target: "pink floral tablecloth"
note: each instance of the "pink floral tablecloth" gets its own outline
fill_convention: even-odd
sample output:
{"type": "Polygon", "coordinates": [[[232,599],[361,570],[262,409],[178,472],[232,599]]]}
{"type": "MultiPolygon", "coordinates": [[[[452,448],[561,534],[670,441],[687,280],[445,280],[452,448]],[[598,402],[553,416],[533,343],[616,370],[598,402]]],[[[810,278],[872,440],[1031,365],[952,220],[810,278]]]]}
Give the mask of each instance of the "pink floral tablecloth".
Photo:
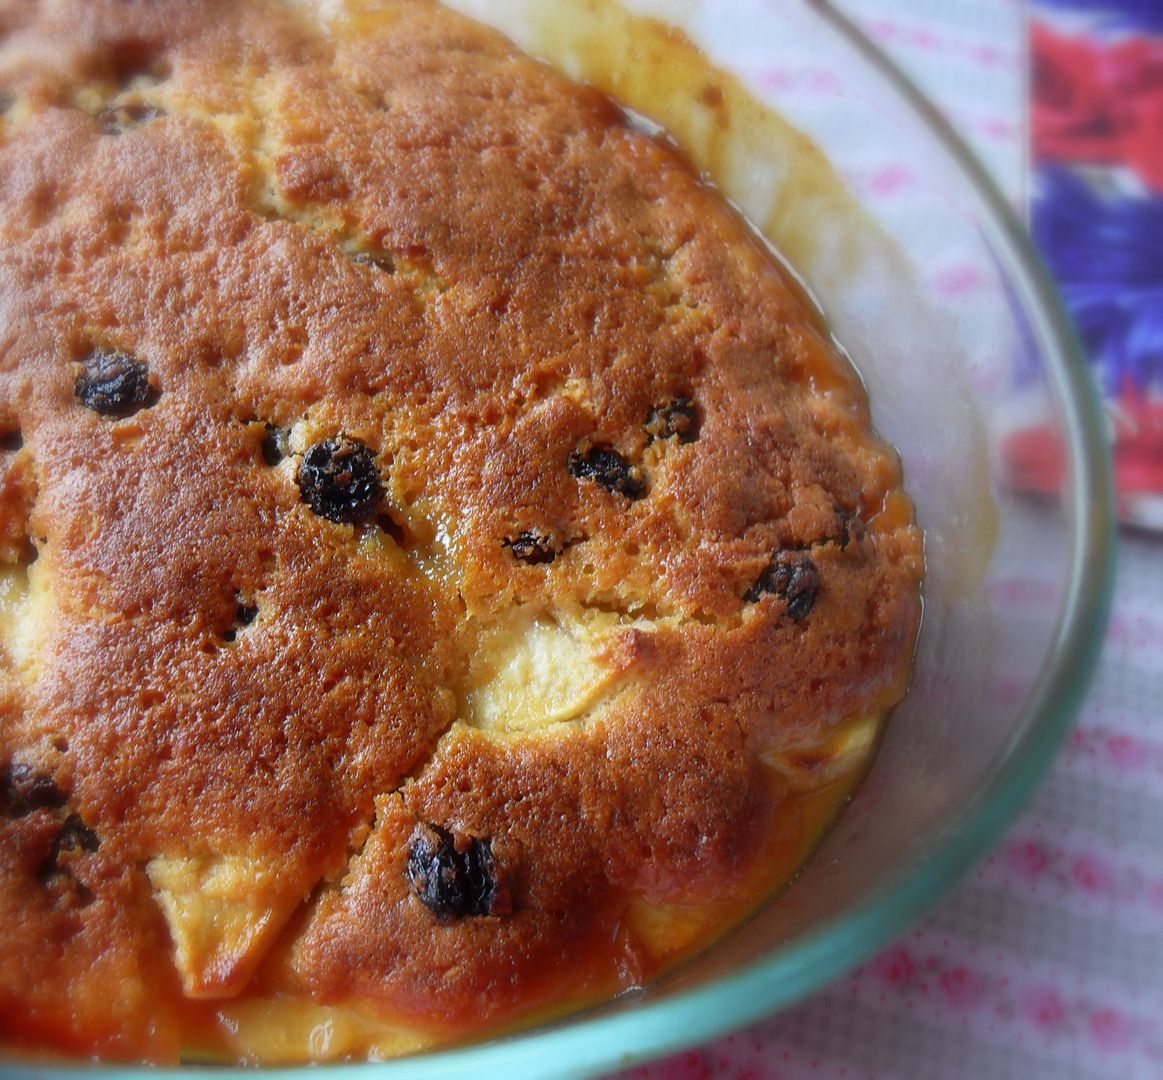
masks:
{"type": "MultiPolygon", "coordinates": [[[[1074,731],[1051,774],[995,852],[915,928],[867,963],[808,1001],[767,1021],[697,1049],[623,1074],[643,1080],[682,1080],[712,1076],[753,1080],[900,1078],[1163,1078],[1163,541],[1143,532],[1121,536],[1116,594],[1100,669],[1074,731]]],[[[1030,15],[1062,35],[1083,34],[1094,14],[1067,0],[1043,0],[1028,7],[1012,0],[842,0],[838,5],[866,27],[953,118],[1013,200],[1023,204],[1030,188],[1027,57],[1030,15]]],[[[878,198],[907,197],[907,168],[888,165],[867,178],[878,198]]],[[[1120,22],[1116,0],[1105,30],[1122,40],[1137,30],[1133,22],[1120,22]]],[[[1163,4],[1122,2],[1163,24],[1163,4]]],[[[1163,171],[1163,122],[1159,124],[1158,158],[1146,157],[1163,171]]]]}

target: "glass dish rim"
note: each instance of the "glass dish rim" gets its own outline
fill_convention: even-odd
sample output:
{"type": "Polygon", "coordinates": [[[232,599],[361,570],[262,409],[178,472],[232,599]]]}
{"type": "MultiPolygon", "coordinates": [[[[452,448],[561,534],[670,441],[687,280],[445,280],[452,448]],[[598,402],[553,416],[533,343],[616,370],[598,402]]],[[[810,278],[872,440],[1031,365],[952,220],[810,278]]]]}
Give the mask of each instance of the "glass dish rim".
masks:
{"type": "MultiPolygon", "coordinates": [[[[996,253],[1032,321],[1031,331],[1052,361],[1048,371],[1063,417],[1072,472],[1065,501],[1071,513],[1070,568],[1054,646],[1026,702],[1027,723],[1012,749],[962,811],[941,848],[919,855],[900,877],[808,935],[710,983],[606,1015],[583,1014],[488,1041],[381,1062],[310,1065],[311,1073],[405,1080],[484,1075],[583,1077],[605,1070],[624,1068],[689,1047],[756,1021],[799,1000],[870,956],[945,894],[993,846],[1050,765],[1071,726],[1098,661],[1113,588],[1115,543],[1113,486],[1102,411],[1083,348],[1040,256],[1011,206],[967,145],[924,94],[853,21],[824,0],[799,0],[846,42],[926,126],[972,188],[994,229],[996,253]]],[[[158,1080],[236,1076],[242,1071],[220,1066],[158,1067],[0,1062],[0,1075],[55,1077],[146,1074],[158,1080]]],[[[302,1080],[304,1066],[251,1067],[245,1073],[302,1080]]]]}

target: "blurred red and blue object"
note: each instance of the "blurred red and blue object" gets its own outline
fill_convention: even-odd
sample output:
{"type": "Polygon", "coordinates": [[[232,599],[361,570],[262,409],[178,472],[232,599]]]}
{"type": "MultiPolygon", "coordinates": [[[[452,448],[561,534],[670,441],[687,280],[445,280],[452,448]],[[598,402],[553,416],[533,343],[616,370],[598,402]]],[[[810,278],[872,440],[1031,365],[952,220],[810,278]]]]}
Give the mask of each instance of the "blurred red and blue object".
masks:
{"type": "MultiPolygon", "coordinates": [[[[1163,531],[1163,2],[1157,0],[1039,0],[1031,25],[1032,79],[1032,136],[1035,176],[1032,224],[1034,235],[1057,280],[1088,352],[1108,404],[1120,516],[1124,522],[1163,531]]],[[[1015,483],[1034,491],[1058,491],[1065,462],[1052,432],[1034,427],[1012,433],[1005,452],[1015,483]]]]}

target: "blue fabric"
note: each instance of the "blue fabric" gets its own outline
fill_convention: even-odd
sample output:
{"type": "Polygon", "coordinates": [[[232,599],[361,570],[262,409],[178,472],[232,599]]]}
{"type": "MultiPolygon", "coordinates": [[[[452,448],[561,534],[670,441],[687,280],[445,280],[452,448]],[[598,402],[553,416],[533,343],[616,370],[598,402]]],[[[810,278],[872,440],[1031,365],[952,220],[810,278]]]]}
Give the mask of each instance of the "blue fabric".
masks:
{"type": "Polygon", "coordinates": [[[1146,31],[1163,31],[1163,0],[1039,0],[1037,7],[1047,10],[1071,10],[1096,16],[1100,24],[1113,28],[1146,31]]]}
{"type": "Polygon", "coordinates": [[[1108,394],[1116,394],[1129,384],[1140,390],[1163,381],[1163,196],[1117,197],[1102,195],[1080,175],[1062,166],[1041,166],[1037,171],[1033,226],[1034,237],[1055,276],[1108,394]]]}

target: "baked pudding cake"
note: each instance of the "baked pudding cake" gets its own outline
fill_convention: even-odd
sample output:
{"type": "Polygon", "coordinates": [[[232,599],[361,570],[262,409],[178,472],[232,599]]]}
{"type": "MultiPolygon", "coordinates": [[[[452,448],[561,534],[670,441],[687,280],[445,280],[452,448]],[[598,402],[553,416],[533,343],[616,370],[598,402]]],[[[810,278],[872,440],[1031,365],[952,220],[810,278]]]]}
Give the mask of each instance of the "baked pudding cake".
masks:
{"type": "Polygon", "coordinates": [[[41,1051],[124,1060],[293,1060],[385,1056],[482,1034],[634,987],[726,930],[793,874],[867,762],[879,724],[906,688],[920,608],[921,544],[894,453],[873,434],[861,385],[784,269],[667,140],[644,131],[606,97],[519,53],[500,36],[425,0],[0,0],[0,920],[0,1035],[11,1054],[41,1051]]]}

